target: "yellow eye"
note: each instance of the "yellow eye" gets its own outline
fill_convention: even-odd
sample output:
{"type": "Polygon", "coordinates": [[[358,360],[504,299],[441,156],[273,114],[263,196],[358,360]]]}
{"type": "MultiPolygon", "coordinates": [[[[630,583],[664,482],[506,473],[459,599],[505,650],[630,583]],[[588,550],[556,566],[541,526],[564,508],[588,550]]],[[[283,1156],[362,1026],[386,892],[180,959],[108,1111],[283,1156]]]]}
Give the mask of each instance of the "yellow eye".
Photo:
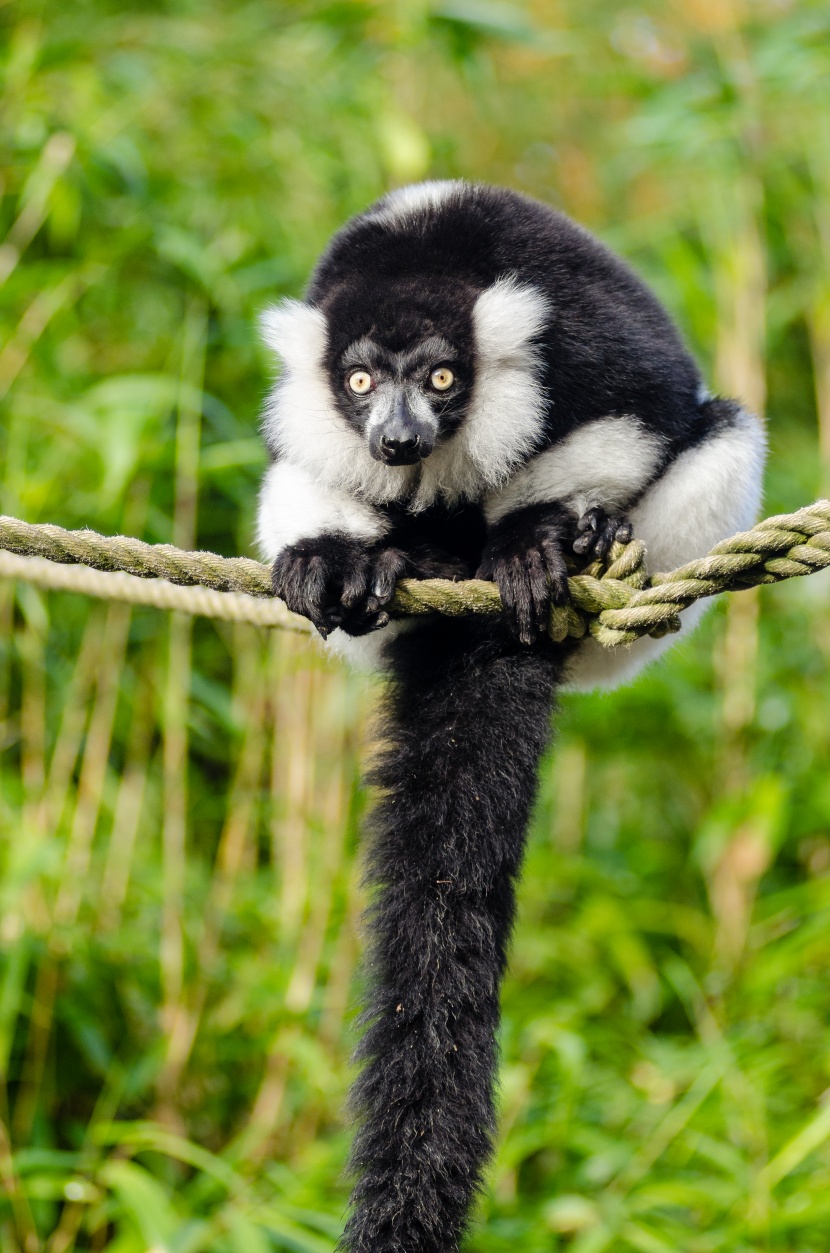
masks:
{"type": "Polygon", "coordinates": [[[351,373],[348,378],[348,385],[351,391],[358,395],[365,395],[372,389],[373,383],[372,377],[366,370],[356,370],[351,373]]]}
{"type": "Polygon", "coordinates": [[[433,387],[438,391],[445,391],[449,389],[455,380],[452,371],[446,367],[440,367],[431,372],[430,381],[433,387]]]}

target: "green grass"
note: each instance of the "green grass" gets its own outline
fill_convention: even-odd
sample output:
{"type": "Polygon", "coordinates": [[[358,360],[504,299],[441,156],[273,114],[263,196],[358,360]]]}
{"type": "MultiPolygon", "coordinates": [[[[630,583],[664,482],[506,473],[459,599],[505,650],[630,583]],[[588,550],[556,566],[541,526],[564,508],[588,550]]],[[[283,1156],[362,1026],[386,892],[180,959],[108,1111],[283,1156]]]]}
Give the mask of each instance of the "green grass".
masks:
{"type": "MultiPolygon", "coordinates": [[[[624,252],[669,303],[715,384],[767,409],[771,447],[767,511],[799,507],[827,489],[830,460],[830,131],[827,14],[819,3],[732,5],[499,4],[161,2],[152,6],[35,1],[1,6],[0,508],[21,517],[247,554],[262,454],[255,423],[271,367],[255,336],[256,314],[270,298],[298,291],[331,230],[389,185],[430,174],[506,181],[567,208],[624,252]]],[[[0,1247],[3,1253],[331,1250],[343,1220],[348,1133],[342,1121],[359,988],[359,828],[366,801],[358,782],[375,688],[323,660],[309,641],[0,585],[0,1247]]],[[[555,751],[545,764],[504,1003],[502,1136],[470,1250],[589,1253],[824,1253],[830,1219],[830,580],[824,575],[720,602],[695,637],[626,691],[562,700],[555,751]]]]}

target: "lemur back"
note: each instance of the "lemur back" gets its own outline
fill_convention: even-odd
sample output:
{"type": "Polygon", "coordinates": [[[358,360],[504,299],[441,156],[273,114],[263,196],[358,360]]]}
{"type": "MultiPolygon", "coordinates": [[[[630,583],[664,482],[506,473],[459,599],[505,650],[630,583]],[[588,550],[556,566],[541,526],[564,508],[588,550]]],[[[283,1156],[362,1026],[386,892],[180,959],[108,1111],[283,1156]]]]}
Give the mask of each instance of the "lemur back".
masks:
{"type": "Polygon", "coordinates": [[[759,505],[765,446],[761,424],[733,401],[710,396],[670,317],[626,264],[564,215],[506,189],[439,181],[393,191],[337,233],[317,266],[304,301],[288,301],[264,314],[264,335],[283,363],[265,415],[264,432],[273,456],[260,496],[257,534],[264,556],[273,563],[275,591],[353,661],[386,669],[390,686],[374,779],[382,793],[371,824],[368,860],[376,891],[371,911],[370,971],[374,981],[355,1102],[360,1124],[353,1160],[359,1176],[343,1243],[356,1253],[453,1253],[462,1235],[492,1137],[499,991],[514,908],[514,887],[557,688],[613,685],[630,676],[671,642],[644,639],[626,650],[603,651],[592,639],[555,645],[546,634],[551,604],[566,601],[569,563],[605,557],[614,539],[634,532],[647,543],[651,569],[671,568],[706,552],[717,541],[751,524],[759,505]],[[492,578],[500,587],[504,616],[493,622],[390,622],[387,610],[398,577],[492,578]]]}

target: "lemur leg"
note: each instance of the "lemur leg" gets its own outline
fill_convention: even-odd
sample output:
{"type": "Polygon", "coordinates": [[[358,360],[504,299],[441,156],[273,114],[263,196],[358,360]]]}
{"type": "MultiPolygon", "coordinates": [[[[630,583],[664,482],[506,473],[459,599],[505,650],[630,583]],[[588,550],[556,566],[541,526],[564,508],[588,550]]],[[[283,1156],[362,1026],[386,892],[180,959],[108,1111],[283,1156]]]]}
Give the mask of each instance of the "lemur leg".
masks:
{"type": "MultiPolygon", "coordinates": [[[[667,571],[705,554],[719,541],[753,525],[760,507],[766,438],[760,421],[726,401],[713,401],[724,413],[708,438],[676,458],[629,512],[634,535],[646,543],[651,571],[667,571]]],[[[627,648],[605,649],[590,638],[582,642],[568,663],[565,682],[570,689],[581,690],[615,686],[633,677],[642,667],[665,651],[678,637],[673,635],[657,640],[646,637],[627,648]]],[[[704,600],[686,610],[681,618],[683,632],[687,634],[707,608],[704,600]]]]}

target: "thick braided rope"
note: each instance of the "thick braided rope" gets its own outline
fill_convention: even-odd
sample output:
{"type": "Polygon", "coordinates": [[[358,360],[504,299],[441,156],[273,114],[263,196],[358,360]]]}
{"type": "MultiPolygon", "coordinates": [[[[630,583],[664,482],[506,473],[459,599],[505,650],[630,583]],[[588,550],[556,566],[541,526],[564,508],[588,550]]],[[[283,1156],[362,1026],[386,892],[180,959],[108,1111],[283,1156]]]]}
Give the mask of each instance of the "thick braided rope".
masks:
{"type": "MultiPolygon", "coordinates": [[[[773,517],[716,545],[709,554],[666,574],[647,575],[645,546],[638,540],[615,545],[604,568],[597,563],[569,579],[570,604],[552,611],[550,631],[555,640],[590,634],[606,647],[630,643],[645,634],[657,636],[679,629],[679,614],[696,600],[719,593],[809,574],[830,566],[830,501],[819,501],[792,514],[773,517]]],[[[208,552],[185,552],[169,545],[150,545],[130,537],[103,537],[92,531],[67,531],[54,525],[35,525],[0,516],[0,550],[40,560],[35,566],[3,571],[45,586],[59,586],[97,595],[263,625],[303,625],[282,606],[255,604],[272,596],[270,572],[267,566],[246,558],[224,558],[208,552]],[[62,571],[60,581],[45,568],[56,563],[133,576],[128,585],[111,580],[91,586],[88,572],[62,571]],[[204,599],[206,589],[220,596],[220,601],[204,599]],[[229,592],[235,595],[233,606],[224,602],[229,592]]],[[[481,581],[401,580],[390,609],[396,617],[439,612],[453,616],[499,613],[502,607],[496,584],[481,581]]]]}

